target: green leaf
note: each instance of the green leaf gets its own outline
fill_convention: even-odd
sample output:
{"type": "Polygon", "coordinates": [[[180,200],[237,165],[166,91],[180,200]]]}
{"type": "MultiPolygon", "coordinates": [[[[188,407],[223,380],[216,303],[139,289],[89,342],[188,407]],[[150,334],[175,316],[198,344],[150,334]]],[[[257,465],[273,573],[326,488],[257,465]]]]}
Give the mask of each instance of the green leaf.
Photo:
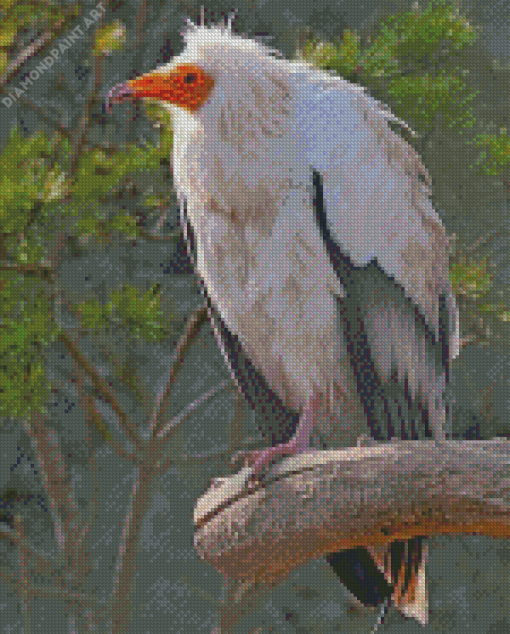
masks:
{"type": "Polygon", "coordinates": [[[451,264],[450,269],[450,277],[455,294],[460,295],[465,295],[474,298],[480,297],[488,292],[492,285],[492,275],[487,271],[488,262],[488,258],[482,258],[479,260],[468,261],[463,255],[458,261],[451,264]]]}
{"type": "Polygon", "coordinates": [[[478,135],[469,143],[473,143],[478,147],[482,147],[487,148],[478,155],[476,163],[478,165],[482,164],[483,170],[489,175],[498,175],[502,174],[505,168],[510,161],[510,137],[508,136],[506,128],[501,128],[498,135],[478,135]]]}
{"type": "Polygon", "coordinates": [[[50,301],[46,295],[49,290],[48,286],[38,280],[20,275],[14,272],[3,271],[0,277],[0,286],[2,297],[0,304],[0,415],[9,415],[22,416],[33,410],[42,411],[49,396],[50,385],[45,375],[44,356],[46,348],[58,336],[58,328],[52,317],[50,301]]]}
{"type": "Polygon", "coordinates": [[[126,27],[118,20],[110,24],[103,26],[96,31],[93,52],[94,55],[107,55],[111,54],[113,50],[118,50],[122,48],[126,40],[126,27]]]}

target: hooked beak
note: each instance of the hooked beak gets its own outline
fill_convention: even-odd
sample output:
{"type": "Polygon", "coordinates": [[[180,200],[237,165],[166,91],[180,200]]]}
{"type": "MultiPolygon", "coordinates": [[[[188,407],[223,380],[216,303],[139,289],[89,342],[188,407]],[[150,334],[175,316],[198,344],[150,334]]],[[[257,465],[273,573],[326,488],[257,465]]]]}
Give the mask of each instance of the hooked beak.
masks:
{"type": "Polygon", "coordinates": [[[120,103],[128,99],[149,98],[182,107],[192,112],[201,107],[207,100],[214,85],[214,81],[201,67],[190,64],[180,64],[168,70],[158,70],[150,72],[116,86],[106,95],[105,107],[107,112],[111,112],[111,104],[120,103]]]}
{"type": "Polygon", "coordinates": [[[115,86],[107,93],[105,101],[105,108],[106,112],[111,113],[111,108],[112,104],[121,103],[127,100],[135,97],[135,91],[126,83],[120,83],[115,86]]]}

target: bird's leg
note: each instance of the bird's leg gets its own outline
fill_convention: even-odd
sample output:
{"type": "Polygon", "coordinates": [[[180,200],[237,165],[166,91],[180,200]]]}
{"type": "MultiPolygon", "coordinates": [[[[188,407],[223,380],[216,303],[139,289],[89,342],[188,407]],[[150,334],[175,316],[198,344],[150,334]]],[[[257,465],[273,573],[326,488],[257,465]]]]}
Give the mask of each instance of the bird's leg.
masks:
{"type": "Polygon", "coordinates": [[[320,394],[314,393],[312,397],[308,402],[299,418],[299,422],[293,437],[289,442],[270,447],[260,450],[249,452],[239,452],[232,458],[232,462],[236,462],[239,458],[244,457],[247,464],[253,467],[252,479],[256,479],[259,473],[264,466],[268,467],[271,463],[280,457],[294,455],[302,453],[308,449],[309,445],[310,434],[314,426],[316,415],[320,400],[320,394]]]}

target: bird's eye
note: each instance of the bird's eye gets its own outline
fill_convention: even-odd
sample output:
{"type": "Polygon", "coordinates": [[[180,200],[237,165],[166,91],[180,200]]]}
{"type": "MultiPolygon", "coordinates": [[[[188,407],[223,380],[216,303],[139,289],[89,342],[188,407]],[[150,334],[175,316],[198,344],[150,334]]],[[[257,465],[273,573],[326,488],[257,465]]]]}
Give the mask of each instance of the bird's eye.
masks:
{"type": "Polygon", "coordinates": [[[195,83],[197,78],[197,75],[193,73],[188,73],[185,77],[184,79],[185,83],[190,84],[195,83]]]}

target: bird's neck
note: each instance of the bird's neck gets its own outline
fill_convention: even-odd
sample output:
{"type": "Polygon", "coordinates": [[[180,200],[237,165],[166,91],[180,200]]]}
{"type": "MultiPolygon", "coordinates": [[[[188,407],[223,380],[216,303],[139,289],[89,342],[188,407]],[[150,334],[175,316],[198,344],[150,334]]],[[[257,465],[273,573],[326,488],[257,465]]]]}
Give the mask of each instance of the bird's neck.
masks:
{"type": "Polygon", "coordinates": [[[221,214],[235,223],[240,222],[243,226],[252,225],[262,232],[267,234],[271,229],[273,214],[289,191],[296,183],[294,175],[289,168],[288,153],[282,151],[281,144],[285,145],[285,140],[276,143],[263,139],[259,143],[245,148],[241,148],[224,140],[212,131],[202,131],[197,131],[175,150],[174,165],[179,165],[178,170],[174,170],[177,188],[184,193],[187,199],[191,198],[195,201],[196,213],[208,213],[221,214]]]}

